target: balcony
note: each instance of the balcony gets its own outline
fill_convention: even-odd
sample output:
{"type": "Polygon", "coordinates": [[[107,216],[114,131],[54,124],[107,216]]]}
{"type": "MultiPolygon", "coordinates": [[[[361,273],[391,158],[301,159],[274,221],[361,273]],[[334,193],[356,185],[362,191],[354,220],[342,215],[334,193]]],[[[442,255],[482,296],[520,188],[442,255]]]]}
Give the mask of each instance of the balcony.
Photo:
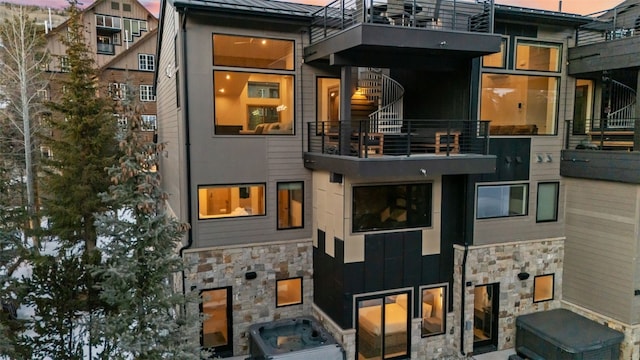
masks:
{"type": "Polygon", "coordinates": [[[97,54],[114,55],[115,53],[115,48],[113,44],[99,43],[97,45],[97,54]]]}
{"type": "Polygon", "coordinates": [[[577,124],[572,121],[565,121],[565,149],[588,150],[619,151],[632,151],[634,147],[634,126],[637,119],[631,118],[607,118],[603,119],[591,119],[581,124],[577,124]]]}
{"type": "Polygon", "coordinates": [[[402,66],[402,62],[423,62],[425,56],[439,57],[439,61],[448,56],[459,59],[476,57],[500,51],[500,36],[492,34],[494,5],[492,0],[469,1],[465,0],[336,0],[312,15],[313,19],[309,31],[310,45],[305,48],[304,57],[306,63],[321,59],[329,60],[332,65],[348,65],[385,67],[402,66]]]}
{"type": "Polygon", "coordinates": [[[347,175],[371,177],[395,175],[400,176],[404,175],[429,174],[469,174],[492,173],[496,167],[496,157],[488,154],[489,135],[488,130],[488,121],[448,120],[416,120],[385,119],[379,120],[348,121],[307,123],[307,151],[304,155],[305,167],[317,170],[324,170],[347,175]]]}

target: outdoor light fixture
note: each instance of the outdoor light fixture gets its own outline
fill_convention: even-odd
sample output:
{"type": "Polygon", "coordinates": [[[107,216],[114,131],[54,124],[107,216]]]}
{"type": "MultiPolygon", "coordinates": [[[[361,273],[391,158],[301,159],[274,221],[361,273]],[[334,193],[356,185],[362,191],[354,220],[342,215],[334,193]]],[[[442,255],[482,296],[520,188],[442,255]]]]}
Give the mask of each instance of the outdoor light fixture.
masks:
{"type": "Polygon", "coordinates": [[[530,275],[529,273],[525,272],[520,272],[517,276],[519,279],[523,281],[528,279],[530,275]]]}

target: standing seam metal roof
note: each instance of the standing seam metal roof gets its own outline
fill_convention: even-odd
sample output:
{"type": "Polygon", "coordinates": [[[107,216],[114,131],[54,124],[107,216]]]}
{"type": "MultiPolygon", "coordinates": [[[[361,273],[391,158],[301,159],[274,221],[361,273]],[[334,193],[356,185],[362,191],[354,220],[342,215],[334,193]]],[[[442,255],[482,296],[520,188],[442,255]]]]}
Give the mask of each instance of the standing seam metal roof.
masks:
{"type": "Polygon", "coordinates": [[[190,7],[246,11],[293,16],[310,17],[311,14],[323,8],[322,6],[309,5],[305,4],[268,0],[170,0],[175,7],[190,7]]]}

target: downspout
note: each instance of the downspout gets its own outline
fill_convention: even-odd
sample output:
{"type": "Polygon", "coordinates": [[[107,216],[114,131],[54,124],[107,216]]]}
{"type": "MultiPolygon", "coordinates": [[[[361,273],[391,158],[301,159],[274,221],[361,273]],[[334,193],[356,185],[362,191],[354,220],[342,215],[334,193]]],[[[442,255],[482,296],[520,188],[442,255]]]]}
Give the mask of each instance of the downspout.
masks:
{"type": "MultiPolygon", "coordinates": [[[[190,223],[192,220],[192,207],[191,203],[192,197],[190,152],[189,107],[188,102],[187,63],[186,59],[187,51],[186,27],[187,9],[184,7],[182,14],[181,32],[182,52],[182,71],[179,72],[182,74],[181,85],[183,89],[182,106],[184,106],[183,113],[183,117],[185,125],[185,149],[187,180],[187,216],[190,223]]],[[[180,258],[183,258],[183,254],[184,250],[190,248],[193,243],[193,233],[192,226],[189,226],[187,234],[187,243],[179,249],[180,258]]],[[[186,278],[184,269],[182,269],[182,291],[186,296],[186,278]]]]}
{"type": "Polygon", "coordinates": [[[460,341],[460,353],[464,356],[466,355],[464,349],[465,325],[465,296],[466,288],[465,284],[466,280],[466,264],[468,252],[468,242],[465,235],[464,252],[461,267],[461,308],[460,341]]]}

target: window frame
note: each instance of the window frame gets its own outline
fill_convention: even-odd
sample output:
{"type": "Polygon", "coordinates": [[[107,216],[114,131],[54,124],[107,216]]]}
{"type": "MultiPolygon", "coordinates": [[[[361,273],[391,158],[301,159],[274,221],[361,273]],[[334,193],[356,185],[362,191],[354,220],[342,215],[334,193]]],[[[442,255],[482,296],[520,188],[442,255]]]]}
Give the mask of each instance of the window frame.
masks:
{"type": "Polygon", "coordinates": [[[550,73],[557,74],[558,77],[562,71],[563,45],[561,42],[557,42],[535,39],[527,37],[518,37],[516,36],[514,40],[513,54],[513,70],[519,71],[530,72],[535,72],[550,73]],[[549,48],[557,47],[558,52],[557,65],[557,70],[548,70],[530,69],[522,68],[518,66],[518,46],[521,44],[528,43],[531,45],[548,45],[549,48]]]}
{"type": "Polygon", "coordinates": [[[139,87],[139,93],[140,101],[145,102],[154,102],[156,101],[156,97],[154,94],[154,87],[153,85],[141,84],[139,87]]]}
{"type": "MultiPolygon", "coordinates": [[[[433,227],[433,214],[434,210],[433,205],[434,198],[433,191],[434,185],[432,181],[426,182],[415,182],[399,183],[377,184],[353,184],[351,187],[351,233],[358,233],[383,232],[402,230],[429,228],[433,227]],[[406,188],[414,186],[423,186],[428,187],[429,194],[430,196],[427,202],[428,209],[427,220],[428,223],[424,225],[411,225],[409,218],[409,211],[406,212],[406,226],[387,228],[376,228],[356,229],[356,193],[356,189],[364,188],[385,187],[396,187],[398,186],[405,186],[406,188]]],[[[407,210],[411,207],[408,203],[409,199],[404,199],[407,201],[406,208],[407,210]]]]}
{"type": "Polygon", "coordinates": [[[421,325],[421,338],[436,336],[446,334],[447,330],[447,318],[449,306],[448,297],[449,294],[448,289],[448,283],[442,283],[440,284],[425,285],[419,287],[420,294],[419,309],[419,314],[421,321],[424,319],[423,312],[423,306],[424,292],[425,290],[442,289],[442,322],[442,332],[425,333],[424,325],[421,325]]]}
{"type": "Polygon", "coordinates": [[[510,218],[516,218],[529,216],[528,215],[530,195],[529,183],[523,182],[518,182],[516,183],[490,183],[492,184],[478,183],[476,184],[475,205],[474,209],[475,213],[475,220],[501,219],[510,218]],[[524,213],[522,214],[511,215],[501,216],[494,216],[478,217],[478,211],[480,203],[479,200],[479,189],[485,187],[504,187],[506,186],[510,187],[515,186],[524,186],[523,194],[525,195],[526,199],[524,199],[524,213]]]}
{"type": "Polygon", "coordinates": [[[277,221],[277,230],[288,230],[303,229],[305,221],[305,213],[304,209],[305,205],[305,190],[304,181],[301,180],[297,181],[278,181],[276,184],[276,191],[277,221]],[[301,226],[294,226],[282,227],[280,223],[280,185],[287,185],[300,184],[300,191],[302,192],[301,211],[300,215],[301,219],[301,226]]]}
{"type": "Polygon", "coordinates": [[[212,66],[215,68],[223,68],[246,69],[258,69],[265,73],[278,72],[294,73],[296,68],[297,61],[296,60],[296,39],[288,38],[266,37],[259,37],[248,35],[243,35],[235,33],[213,32],[211,36],[212,66]],[[259,38],[259,40],[288,42],[291,43],[292,64],[290,69],[280,68],[257,67],[253,66],[242,66],[238,65],[218,64],[215,63],[215,35],[252,39],[259,38]]]}
{"type": "Polygon", "coordinates": [[[207,217],[200,217],[200,200],[198,197],[197,207],[198,213],[198,221],[204,221],[232,219],[243,219],[259,217],[266,217],[268,212],[267,211],[267,207],[268,203],[267,199],[268,195],[267,190],[267,186],[265,182],[257,183],[243,183],[221,184],[213,184],[199,185],[197,186],[198,196],[199,198],[199,193],[200,189],[215,188],[231,188],[235,187],[239,188],[243,188],[255,186],[262,186],[263,190],[262,203],[263,209],[264,209],[262,214],[253,214],[233,216],[221,216],[215,217],[211,216],[207,217]]]}
{"type": "Polygon", "coordinates": [[[281,308],[291,306],[300,305],[304,303],[304,290],[303,279],[302,275],[297,277],[293,277],[280,279],[276,279],[275,290],[275,300],[276,308],[281,308]],[[291,302],[283,304],[279,304],[279,291],[278,287],[281,282],[291,281],[294,280],[299,280],[299,286],[300,302],[291,302]]]}
{"type": "Polygon", "coordinates": [[[533,290],[532,299],[534,304],[536,303],[540,303],[554,300],[555,298],[555,273],[552,273],[548,274],[536,275],[534,278],[533,290]],[[543,278],[548,278],[546,277],[551,277],[551,292],[550,297],[536,300],[536,284],[538,279],[543,278]]]}
{"type": "Polygon", "coordinates": [[[145,131],[149,132],[158,130],[157,129],[157,115],[153,114],[142,114],[140,115],[141,125],[141,131],[145,131]],[[151,126],[147,126],[147,124],[152,124],[151,126]]]}
{"type": "Polygon", "coordinates": [[[153,54],[139,53],[138,56],[138,69],[141,71],[148,71],[152,72],[155,71],[155,57],[153,54]]]}
{"type": "Polygon", "coordinates": [[[204,340],[205,331],[204,333],[205,323],[208,319],[203,319],[200,326],[200,344],[203,348],[210,349],[223,349],[228,350],[233,349],[233,304],[232,287],[230,286],[225,287],[201,289],[199,293],[199,314],[204,316],[204,294],[207,292],[226,290],[226,306],[227,328],[228,335],[227,344],[218,346],[213,346],[205,347],[204,340]]]}
{"type": "Polygon", "coordinates": [[[491,66],[485,65],[484,59],[488,56],[499,54],[501,53],[497,53],[483,56],[481,59],[481,64],[482,68],[491,69],[508,69],[508,61],[509,57],[508,56],[510,52],[510,42],[511,38],[507,36],[502,36],[501,41],[502,63],[504,64],[501,66],[491,66]]]}
{"type": "Polygon", "coordinates": [[[64,55],[63,55],[59,57],[59,64],[60,72],[66,73],[70,72],[70,61],[68,56],[64,55]]]}
{"type": "Polygon", "coordinates": [[[537,186],[536,197],[536,223],[554,222],[558,222],[559,205],[560,181],[544,181],[542,182],[538,182],[537,186]],[[540,199],[540,185],[550,185],[552,184],[556,185],[555,190],[555,202],[554,217],[551,219],[539,220],[539,213],[540,205],[539,207],[540,199]]]}

